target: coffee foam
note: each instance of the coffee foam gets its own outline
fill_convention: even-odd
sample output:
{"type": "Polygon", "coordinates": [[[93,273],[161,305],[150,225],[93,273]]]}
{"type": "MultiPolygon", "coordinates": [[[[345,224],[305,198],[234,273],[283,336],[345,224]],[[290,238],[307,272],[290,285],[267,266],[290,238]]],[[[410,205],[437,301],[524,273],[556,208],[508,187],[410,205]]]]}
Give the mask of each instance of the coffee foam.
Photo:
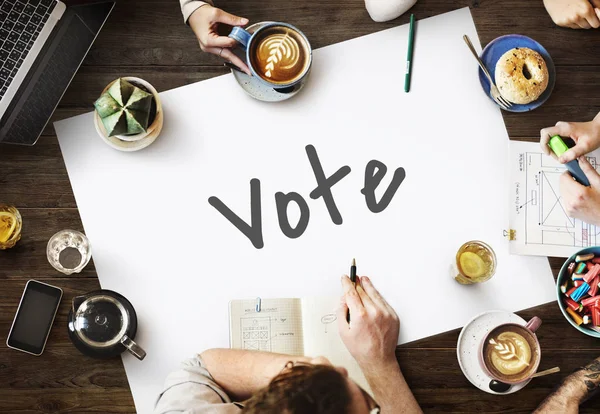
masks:
{"type": "Polygon", "coordinates": [[[295,31],[289,28],[280,26],[266,29],[256,40],[252,55],[252,65],[255,70],[263,79],[276,84],[284,84],[292,82],[298,79],[304,72],[309,60],[309,50],[302,36],[295,31]]]}
{"type": "Polygon", "coordinates": [[[529,333],[523,332],[526,328],[520,328],[512,326],[507,326],[493,332],[488,336],[487,342],[484,347],[484,358],[487,368],[498,377],[513,381],[518,379],[527,377],[529,372],[533,369],[536,361],[538,350],[534,341],[529,333]]]}

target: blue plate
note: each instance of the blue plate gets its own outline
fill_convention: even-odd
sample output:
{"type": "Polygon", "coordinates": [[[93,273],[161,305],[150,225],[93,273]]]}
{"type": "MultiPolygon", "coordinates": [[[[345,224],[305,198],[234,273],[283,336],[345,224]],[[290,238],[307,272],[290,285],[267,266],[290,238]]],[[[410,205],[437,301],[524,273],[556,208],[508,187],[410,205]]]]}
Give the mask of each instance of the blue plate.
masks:
{"type": "MultiPolygon", "coordinates": [[[[483,50],[481,58],[491,75],[495,81],[495,70],[496,64],[502,55],[509,50],[517,47],[522,48],[528,48],[537,51],[542,56],[546,63],[549,74],[549,80],[547,88],[541,96],[536,100],[528,104],[515,104],[507,110],[511,112],[525,112],[533,110],[542,105],[550,96],[555,85],[556,73],[554,64],[551,57],[545,48],[541,44],[526,36],[514,34],[499,37],[490,42],[483,50]]],[[[478,70],[479,77],[482,87],[492,101],[496,104],[490,93],[490,85],[488,80],[481,69],[478,70]]]]}

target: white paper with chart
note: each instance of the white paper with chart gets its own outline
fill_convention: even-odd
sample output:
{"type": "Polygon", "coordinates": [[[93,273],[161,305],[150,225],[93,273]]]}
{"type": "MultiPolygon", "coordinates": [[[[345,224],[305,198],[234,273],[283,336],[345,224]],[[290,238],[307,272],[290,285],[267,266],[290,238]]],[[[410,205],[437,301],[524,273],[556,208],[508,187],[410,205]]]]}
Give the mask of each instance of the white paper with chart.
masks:
{"type": "Polygon", "coordinates": [[[149,147],[137,153],[121,153],[107,146],[96,134],[91,113],[54,124],[102,287],[120,292],[135,305],[139,321],[137,341],[148,353],[143,362],[125,355],[123,360],[138,412],[149,413],[167,375],[182,360],[206,348],[229,346],[228,302],[235,298],[341,296],[340,276],[348,271],[352,257],[357,259],[358,273],[368,275],[401,317],[400,344],[459,327],[480,312],[492,309],[518,310],[555,300],[554,282],[547,259],[510,255],[503,235],[508,215],[508,138],[500,111],[481,90],[474,60],[462,38],[467,33],[478,50],[482,49],[468,8],[417,22],[411,93],[403,92],[408,26],[401,26],[316,50],[311,76],[303,90],[291,100],[277,104],[261,103],[245,95],[230,74],[160,94],[165,118],[162,135],[149,147]],[[459,246],[472,239],[483,240],[495,249],[498,264],[496,276],[484,284],[468,287],[455,283],[450,270],[459,246]]]}
{"type": "MultiPolygon", "coordinates": [[[[510,194],[510,217],[509,226],[514,232],[514,240],[510,241],[511,253],[518,254],[563,257],[567,257],[586,247],[599,245],[600,241],[600,230],[596,226],[568,216],[560,195],[559,178],[567,169],[551,157],[544,154],[541,149],[539,143],[530,142],[510,141],[510,163],[511,171],[510,194]]],[[[595,169],[600,171],[600,151],[595,151],[586,156],[595,169]]]]}
{"type": "Polygon", "coordinates": [[[346,368],[350,377],[365,390],[372,394],[371,389],[357,363],[348,351],[339,336],[336,311],[339,304],[339,297],[305,297],[307,298],[261,299],[259,312],[256,311],[257,300],[235,300],[230,303],[230,336],[231,348],[272,352],[292,355],[313,356],[325,356],[336,366],[342,366],[346,368]]]}

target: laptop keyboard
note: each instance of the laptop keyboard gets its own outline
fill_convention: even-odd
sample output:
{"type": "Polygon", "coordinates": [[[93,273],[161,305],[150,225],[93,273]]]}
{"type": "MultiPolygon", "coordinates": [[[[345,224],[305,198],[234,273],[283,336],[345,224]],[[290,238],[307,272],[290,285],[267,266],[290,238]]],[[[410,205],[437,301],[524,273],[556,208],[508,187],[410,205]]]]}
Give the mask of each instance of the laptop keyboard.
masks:
{"type": "Polygon", "coordinates": [[[56,0],[2,0],[0,7],[0,100],[4,95],[7,89],[40,32],[57,3],[56,0]]]}

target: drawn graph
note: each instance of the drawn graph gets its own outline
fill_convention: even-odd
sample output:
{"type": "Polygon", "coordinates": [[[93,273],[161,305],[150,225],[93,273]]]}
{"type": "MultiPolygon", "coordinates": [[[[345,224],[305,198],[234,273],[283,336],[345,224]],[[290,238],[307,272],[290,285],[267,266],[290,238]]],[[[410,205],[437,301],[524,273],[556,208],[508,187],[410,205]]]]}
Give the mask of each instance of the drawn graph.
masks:
{"type": "Polygon", "coordinates": [[[241,320],[241,331],[242,345],[243,349],[252,350],[267,351],[271,352],[272,345],[271,342],[271,317],[243,317],[241,320]]]}
{"type": "MultiPolygon", "coordinates": [[[[584,247],[596,244],[599,232],[595,227],[569,217],[567,213],[560,195],[559,185],[560,177],[566,169],[551,158],[539,152],[526,152],[523,166],[526,178],[523,205],[517,207],[525,212],[526,217],[525,244],[534,244],[578,247],[584,247]]],[[[594,168],[598,168],[596,156],[587,158],[594,168]]]]}

